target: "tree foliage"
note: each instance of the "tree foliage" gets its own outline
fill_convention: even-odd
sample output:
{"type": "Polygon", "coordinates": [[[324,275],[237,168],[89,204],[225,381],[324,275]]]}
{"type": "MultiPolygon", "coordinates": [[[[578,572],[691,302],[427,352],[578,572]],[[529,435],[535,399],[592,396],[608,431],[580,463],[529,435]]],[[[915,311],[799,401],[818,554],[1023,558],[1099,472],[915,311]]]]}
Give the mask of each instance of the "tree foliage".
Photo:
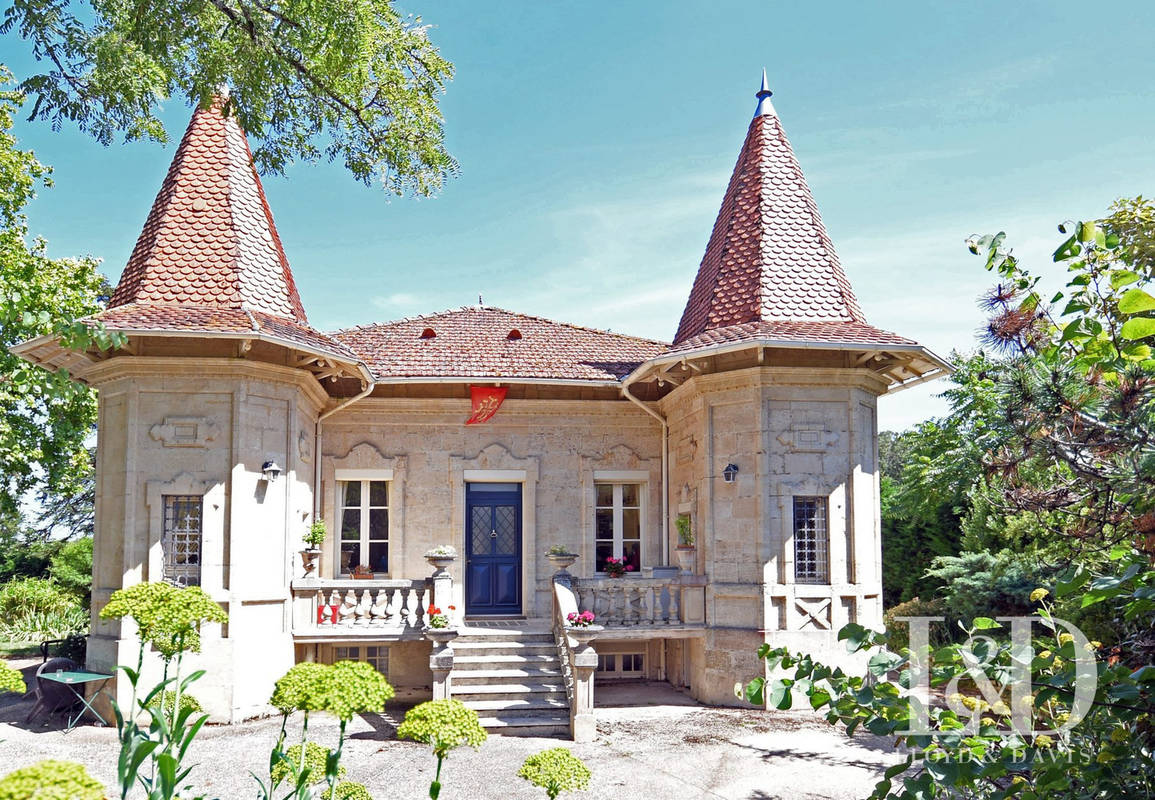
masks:
{"type": "Polygon", "coordinates": [[[48,258],[44,239],[29,240],[24,208],[39,187],[49,185],[50,172],[31,152],[21,150],[12,134],[13,116],[23,100],[19,93],[6,88],[11,76],[0,66],[0,324],[0,496],[0,513],[15,514],[28,493],[37,491],[43,504],[54,505],[54,500],[71,498],[84,493],[93,468],[85,441],[94,427],[96,411],[94,396],[85,386],[73,382],[66,371],[52,372],[31,365],[8,352],[8,347],[40,336],[53,335],[69,346],[107,348],[119,342],[120,337],[82,319],[102,309],[108,283],[98,272],[96,259],[48,258]]]}
{"type": "Polygon", "coordinates": [[[224,84],[231,88],[225,108],[258,143],[252,155],[261,171],[277,173],[295,160],[336,159],[363,183],[377,179],[389,192],[429,194],[457,167],[444,146],[443,120],[437,102],[453,70],[428,37],[429,28],[418,19],[402,17],[390,0],[342,0],[320,4],[303,0],[174,0],[131,3],[115,0],[16,0],[7,9],[0,31],[15,31],[29,42],[42,69],[24,78],[19,87],[32,98],[31,119],[47,120],[56,128],[71,122],[106,145],[119,136],[167,141],[168,135],[157,114],[163,102],[175,96],[206,108],[224,84]]]}

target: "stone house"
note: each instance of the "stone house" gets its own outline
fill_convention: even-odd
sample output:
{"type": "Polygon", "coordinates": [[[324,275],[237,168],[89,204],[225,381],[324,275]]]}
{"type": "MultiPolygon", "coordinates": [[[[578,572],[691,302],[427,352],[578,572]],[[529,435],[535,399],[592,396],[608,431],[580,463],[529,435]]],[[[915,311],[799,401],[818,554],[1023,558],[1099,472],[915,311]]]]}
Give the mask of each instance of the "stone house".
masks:
{"type": "Polygon", "coordinates": [[[767,641],[839,658],[835,632],[848,620],[878,627],[882,614],[876,398],[945,373],[950,365],[919,344],[866,323],[763,82],[758,104],[672,343],[647,340],[480,305],[324,334],[310,327],[242,130],[215,108],[195,111],[116,290],[98,321],[128,337],[114,352],[74,352],[47,336],[14,349],[47,369],[64,369],[99,392],[93,621],[88,666],[105,670],[136,657],[131,624],[103,622],[96,616],[115,589],[151,579],[200,584],[229,614],[228,624],[208,626],[196,665],[210,670],[194,691],[217,720],[238,720],[266,712],[272,684],[295,661],[351,658],[372,661],[400,690],[462,698],[493,728],[592,735],[593,679],[645,678],[670,682],[706,703],[733,703],[733,684],[759,673],[756,648],[767,641]],[[315,572],[302,568],[302,535],[314,519],[329,530],[315,572]],[[594,610],[604,631],[563,634],[562,615],[578,608],[594,610]],[[504,404],[485,422],[465,424],[477,407],[470,397],[504,393],[504,404]],[[459,558],[435,574],[423,554],[439,544],[455,547],[459,558]],[[424,628],[431,603],[450,615],[457,638],[424,628]],[[578,555],[568,572],[546,557],[554,545],[578,555]],[[621,579],[606,574],[612,557],[629,567],[621,579]],[[694,549],[679,548],[679,530],[693,536],[694,549]]]}

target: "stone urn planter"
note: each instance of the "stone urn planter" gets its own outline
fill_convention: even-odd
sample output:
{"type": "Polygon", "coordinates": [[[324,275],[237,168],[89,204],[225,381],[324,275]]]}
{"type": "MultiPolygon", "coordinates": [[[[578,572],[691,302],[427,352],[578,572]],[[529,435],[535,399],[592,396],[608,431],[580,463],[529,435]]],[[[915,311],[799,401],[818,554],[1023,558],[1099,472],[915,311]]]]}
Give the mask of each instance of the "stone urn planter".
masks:
{"type": "Polygon", "coordinates": [[[445,575],[448,568],[456,561],[457,557],[456,553],[452,548],[444,547],[428,551],[424,555],[425,559],[431,566],[435,568],[434,576],[441,576],[445,575]]]}
{"type": "Polygon", "coordinates": [[[423,636],[433,642],[435,651],[443,648],[460,634],[456,628],[451,627],[441,628],[434,628],[426,626],[422,630],[423,636]]]}
{"type": "Polygon", "coordinates": [[[305,578],[315,577],[313,574],[317,568],[317,564],[321,554],[321,550],[317,549],[305,549],[300,552],[305,578]]]}
{"type": "Polygon", "coordinates": [[[582,626],[572,626],[566,625],[564,628],[565,634],[574,642],[577,649],[581,649],[588,646],[589,642],[605,631],[605,627],[600,625],[582,626]]]}
{"type": "Polygon", "coordinates": [[[696,564],[696,547],[692,545],[678,545],[675,549],[675,558],[683,574],[688,575],[692,575],[696,564]]]}
{"type": "Polygon", "coordinates": [[[546,554],[549,562],[554,569],[556,573],[566,573],[568,569],[578,558],[578,554],[570,553],[560,553],[550,552],[546,554]]]}

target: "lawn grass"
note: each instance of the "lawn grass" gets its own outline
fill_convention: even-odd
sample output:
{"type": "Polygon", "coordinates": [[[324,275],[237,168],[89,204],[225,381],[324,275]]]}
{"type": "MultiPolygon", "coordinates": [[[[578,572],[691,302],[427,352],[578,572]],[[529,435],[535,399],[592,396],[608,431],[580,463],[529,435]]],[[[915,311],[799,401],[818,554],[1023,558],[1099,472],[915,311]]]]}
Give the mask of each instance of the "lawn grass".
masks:
{"type": "Polygon", "coordinates": [[[0,640],[0,658],[31,657],[39,656],[39,642],[17,642],[6,640],[0,640]]]}

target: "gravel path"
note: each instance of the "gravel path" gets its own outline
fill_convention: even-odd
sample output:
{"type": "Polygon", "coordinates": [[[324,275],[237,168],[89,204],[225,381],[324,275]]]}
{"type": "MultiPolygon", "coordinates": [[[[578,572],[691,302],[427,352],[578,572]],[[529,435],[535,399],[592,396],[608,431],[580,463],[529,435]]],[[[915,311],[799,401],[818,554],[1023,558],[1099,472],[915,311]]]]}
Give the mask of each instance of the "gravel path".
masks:
{"type": "MultiPolygon", "coordinates": [[[[594,772],[589,791],[562,796],[589,800],[657,800],[661,798],[696,798],[750,800],[829,798],[839,800],[866,797],[887,765],[899,760],[884,741],[868,736],[845,737],[808,712],[772,712],[701,707],[661,685],[640,690],[614,687],[616,695],[640,698],[644,706],[599,708],[598,740],[581,746],[553,739],[492,736],[477,752],[466,747],[453,752],[443,768],[441,800],[541,800],[545,793],[515,776],[524,757],[550,747],[568,745],[594,772]]],[[[400,705],[381,714],[354,718],[342,763],[348,767],[350,779],[366,784],[376,800],[426,797],[435,762],[425,746],[395,739],[395,730],[407,707],[400,705]]],[[[79,761],[110,788],[114,786],[117,744],[113,730],[83,725],[65,736],[56,724],[44,728],[22,723],[31,703],[8,696],[0,704],[0,773],[49,757],[79,761]]],[[[269,752],[279,731],[279,720],[263,719],[237,725],[205,727],[191,749],[194,786],[208,797],[229,800],[255,797],[255,783],[249,773],[266,774],[269,752]]],[[[323,744],[336,741],[336,722],[324,717],[310,722],[311,738],[323,744]]]]}

